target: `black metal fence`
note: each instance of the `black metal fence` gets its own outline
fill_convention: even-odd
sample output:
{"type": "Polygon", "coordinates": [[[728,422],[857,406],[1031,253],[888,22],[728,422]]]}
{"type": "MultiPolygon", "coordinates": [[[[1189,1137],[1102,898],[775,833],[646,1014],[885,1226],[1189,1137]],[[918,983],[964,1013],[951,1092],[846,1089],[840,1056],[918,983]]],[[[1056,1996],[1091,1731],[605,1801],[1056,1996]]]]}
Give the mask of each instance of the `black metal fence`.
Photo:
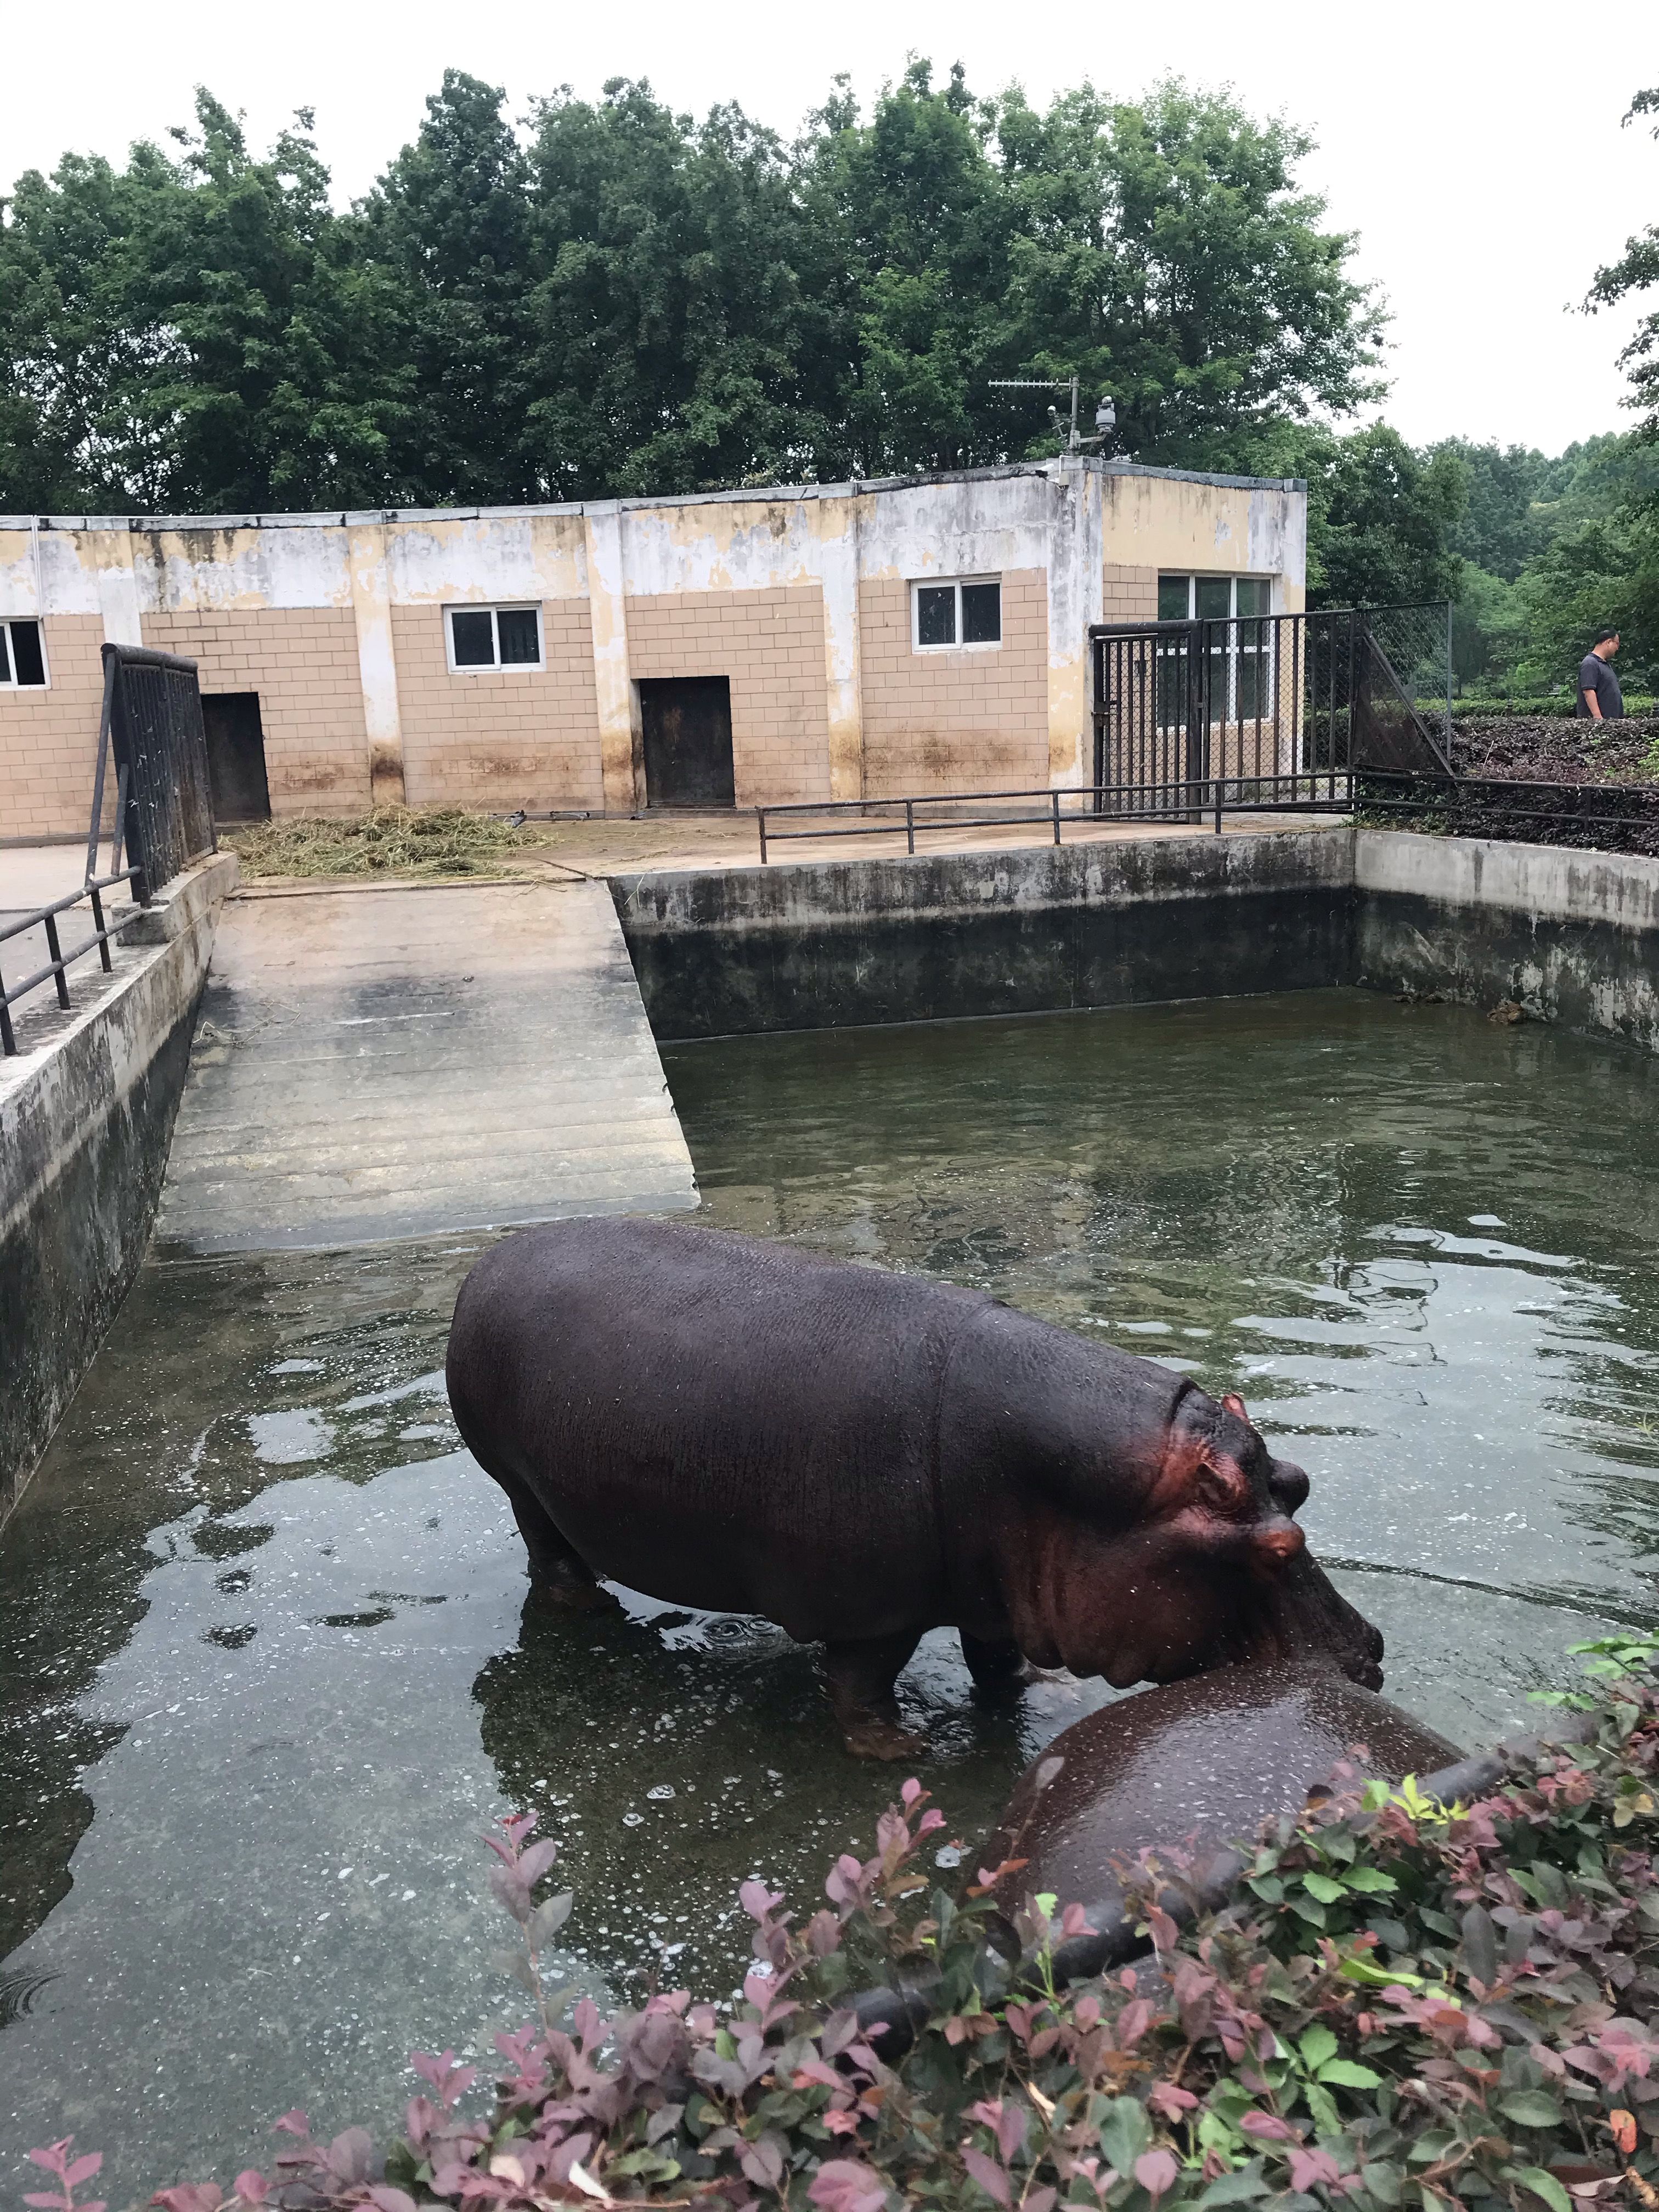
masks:
{"type": "Polygon", "coordinates": [[[134,894],[143,905],[192,859],[217,848],[196,662],[150,649],[106,643],[102,648],[105,684],[87,863],[88,880],[95,872],[108,762],[112,757],[118,774],[115,850],[125,845],[130,866],[135,867],[134,894]]]}
{"type": "Polygon", "coordinates": [[[40,930],[48,958],[21,981],[7,987],[0,953],[0,1053],[10,1057],[19,1050],[11,1011],[16,1001],[51,981],[61,1009],[70,1010],[68,969],[95,951],[105,973],[113,970],[109,943],[115,933],[105,911],[104,895],[120,884],[143,906],[193,859],[216,848],[197,668],[189,659],[142,648],[105,644],[103,650],[105,682],[84,883],[77,891],[0,927],[0,948],[40,930]],[[106,872],[98,872],[108,762],[114,759],[117,783],[110,861],[106,872]],[[89,911],[93,933],[65,950],[59,924],[84,903],[89,911]]]}
{"type": "Polygon", "coordinates": [[[1150,819],[1196,818],[1210,805],[1212,786],[1273,791],[1274,804],[1326,806],[1346,797],[1357,768],[1449,772],[1445,748],[1449,723],[1449,626],[1445,608],[1356,610],[1097,626],[1092,629],[1096,788],[1141,793],[1139,813],[1150,819]]]}

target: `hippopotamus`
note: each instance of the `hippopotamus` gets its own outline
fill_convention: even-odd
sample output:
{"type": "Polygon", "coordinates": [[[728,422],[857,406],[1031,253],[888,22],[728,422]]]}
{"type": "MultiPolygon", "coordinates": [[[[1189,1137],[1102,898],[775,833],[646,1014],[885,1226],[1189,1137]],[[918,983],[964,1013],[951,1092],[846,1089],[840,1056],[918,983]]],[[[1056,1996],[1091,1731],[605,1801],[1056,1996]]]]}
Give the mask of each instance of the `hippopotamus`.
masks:
{"type": "Polygon", "coordinates": [[[1000,1873],[992,1893],[1004,1911],[1016,1911],[1024,1898],[1045,1894],[1086,1905],[1091,1923],[1109,1917],[1121,1899],[1112,1863],[1159,1845],[1192,1850],[1200,1887],[1227,1845],[1252,1841],[1264,1819],[1301,1809],[1310,1791],[1328,1784],[1339,1763],[1352,1761],[1357,1771],[1399,1783],[1408,1772],[1424,1779],[1454,1766],[1464,1755],[1447,1739],[1319,1660],[1231,1665],[1118,1700],[1089,1715],[1059,1734],[1020,1778],[997,1832],[984,1846],[977,1863],[1000,1873]]]}
{"type": "Polygon", "coordinates": [[[566,1222],[512,1234],[475,1264],[460,1288],[450,1336],[447,1386],[462,1438],[510,1500],[538,1588],[563,1605],[605,1603],[599,1577],[672,1603],[766,1616],[798,1641],[823,1643],[822,1674],[848,1749],[896,1759],[917,1747],[900,1728],[895,1681],[928,1628],[954,1627],[976,1686],[990,1692],[1021,1680],[1027,1662],[1131,1686],[1255,1656],[1318,1652],[1359,1680],[1380,1681],[1381,1638],[1315,1566],[1294,1517],[1310,1486],[1301,1469],[1271,1455],[1237,1396],[1216,1401],[1180,1374],[1010,1309],[980,1291],[826,1258],[778,1243],[638,1218],[566,1222]]]}

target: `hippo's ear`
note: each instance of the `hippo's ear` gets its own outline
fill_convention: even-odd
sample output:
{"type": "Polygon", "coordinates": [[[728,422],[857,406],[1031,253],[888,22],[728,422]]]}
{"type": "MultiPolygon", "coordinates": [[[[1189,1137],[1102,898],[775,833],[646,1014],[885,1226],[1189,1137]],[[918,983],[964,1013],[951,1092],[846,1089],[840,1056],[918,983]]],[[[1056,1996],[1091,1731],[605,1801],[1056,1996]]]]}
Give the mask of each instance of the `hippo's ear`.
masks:
{"type": "Polygon", "coordinates": [[[1248,1422],[1249,1418],[1243,1401],[1237,1392],[1229,1392],[1223,1396],[1221,1402],[1225,1410],[1241,1420],[1248,1422]]]}

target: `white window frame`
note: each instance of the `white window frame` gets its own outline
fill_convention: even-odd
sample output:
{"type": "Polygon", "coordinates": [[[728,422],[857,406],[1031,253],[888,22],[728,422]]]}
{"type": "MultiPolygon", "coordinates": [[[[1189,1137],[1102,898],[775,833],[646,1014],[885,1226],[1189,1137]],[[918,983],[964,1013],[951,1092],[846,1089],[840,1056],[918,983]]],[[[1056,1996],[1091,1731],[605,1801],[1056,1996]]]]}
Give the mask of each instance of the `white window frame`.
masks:
{"type": "Polygon", "coordinates": [[[503,602],[500,603],[453,603],[444,605],[442,614],[448,672],[465,677],[536,672],[545,669],[545,637],[541,602],[503,602]],[[453,617],[457,614],[489,614],[495,659],[489,664],[460,664],[455,658],[453,617]],[[502,664],[500,654],[499,615],[506,613],[532,612],[535,616],[538,653],[535,660],[502,664]]]}
{"type": "Polygon", "coordinates": [[[0,617],[0,628],[6,629],[6,674],[0,681],[0,688],[10,692],[37,694],[52,688],[44,619],[37,616],[12,617],[0,617]],[[10,633],[15,623],[30,623],[37,631],[43,672],[43,682],[39,684],[23,684],[17,680],[15,650],[10,633]]]}
{"type": "Polygon", "coordinates": [[[986,574],[969,574],[958,577],[924,576],[910,580],[911,643],[913,652],[926,653],[964,652],[975,653],[1000,650],[1004,641],[1003,605],[1001,595],[1002,574],[996,573],[986,574]],[[998,587],[999,637],[995,640],[963,643],[962,591],[964,586],[994,584],[998,587]],[[923,643],[920,637],[920,596],[923,589],[948,588],[955,590],[955,640],[948,643],[923,643]]]}

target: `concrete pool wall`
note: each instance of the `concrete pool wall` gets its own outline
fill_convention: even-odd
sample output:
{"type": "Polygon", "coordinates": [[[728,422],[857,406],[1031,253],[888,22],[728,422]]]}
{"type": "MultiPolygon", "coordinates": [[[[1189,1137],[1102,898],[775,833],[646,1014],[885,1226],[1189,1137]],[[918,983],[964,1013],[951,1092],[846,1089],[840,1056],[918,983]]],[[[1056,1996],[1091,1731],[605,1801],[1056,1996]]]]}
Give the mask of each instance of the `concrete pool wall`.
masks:
{"type": "MultiPolygon", "coordinates": [[[[19,1038],[24,1049],[0,1063],[0,1347],[3,1347],[3,1389],[0,1389],[0,1528],[45,1448],[129,1288],[151,1231],[221,901],[237,879],[234,856],[221,854],[182,874],[131,927],[108,978],[91,962],[75,969],[71,1012],[19,1038]]],[[[70,916],[66,941],[82,933],[70,916]]]]}
{"type": "Polygon", "coordinates": [[[653,1027],[661,1040],[1073,1009],[1355,985],[1492,1006],[1504,1000],[1575,1030],[1659,1048],[1659,859],[1334,826],[1238,835],[612,878],[611,886],[653,1027]]]}

